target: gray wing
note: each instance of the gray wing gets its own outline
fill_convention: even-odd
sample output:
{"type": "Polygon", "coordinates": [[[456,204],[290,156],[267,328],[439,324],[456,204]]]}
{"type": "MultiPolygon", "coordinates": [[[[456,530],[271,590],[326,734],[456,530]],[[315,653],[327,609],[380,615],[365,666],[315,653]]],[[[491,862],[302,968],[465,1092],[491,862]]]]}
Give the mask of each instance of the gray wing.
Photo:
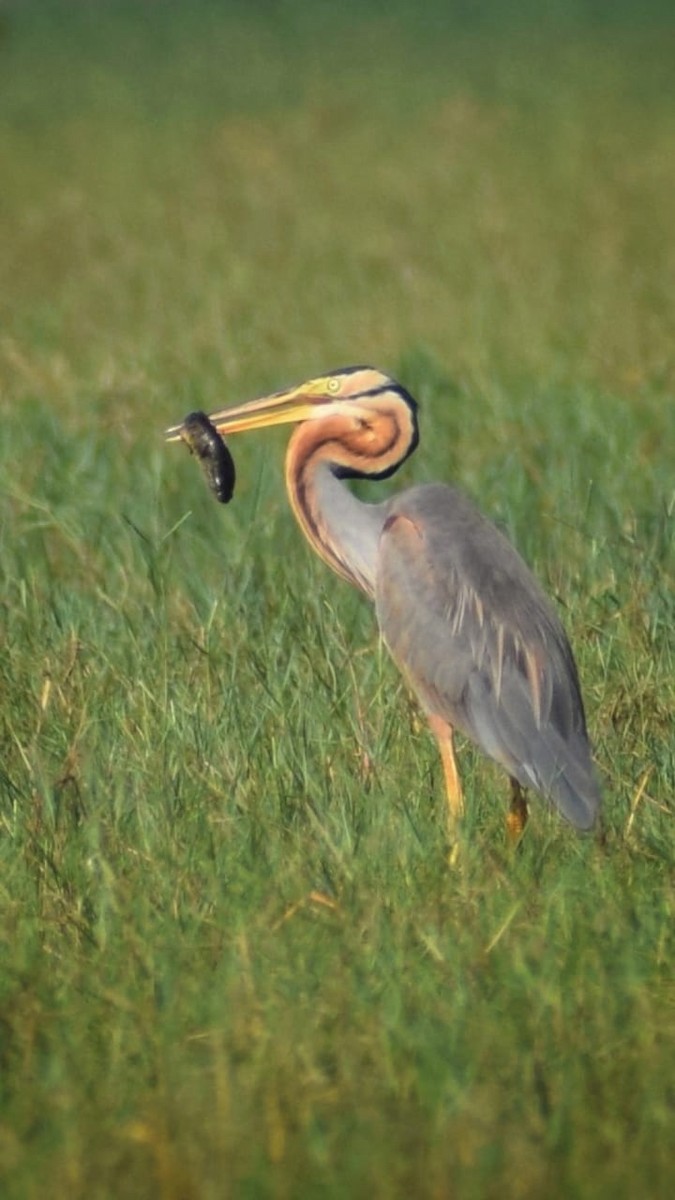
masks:
{"type": "Polygon", "coordinates": [[[376,609],[384,641],[428,713],[439,715],[471,738],[485,753],[503,765],[516,780],[550,798],[569,821],[583,830],[593,824],[601,799],[592,763],[577,672],[569,642],[553,608],[518,553],[493,524],[484,518],[462,493],[438,484],[406,491],[389,504],[379,544],[376,580],[376,609]]]}

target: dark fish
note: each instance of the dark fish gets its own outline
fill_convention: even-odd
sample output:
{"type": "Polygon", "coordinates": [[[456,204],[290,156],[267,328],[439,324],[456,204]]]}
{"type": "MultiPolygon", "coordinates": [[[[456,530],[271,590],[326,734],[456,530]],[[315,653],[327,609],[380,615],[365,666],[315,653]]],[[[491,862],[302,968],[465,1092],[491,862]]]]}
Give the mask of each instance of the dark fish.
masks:
{"type": "Polygon", "coordinates": [[[228,503],[233,495],[235,483],[235,468],[233,459],[224,441],[204,412],[196,411],[185,417],[179,435],[199,461],[211,490],[219,502],[228,503]]]}

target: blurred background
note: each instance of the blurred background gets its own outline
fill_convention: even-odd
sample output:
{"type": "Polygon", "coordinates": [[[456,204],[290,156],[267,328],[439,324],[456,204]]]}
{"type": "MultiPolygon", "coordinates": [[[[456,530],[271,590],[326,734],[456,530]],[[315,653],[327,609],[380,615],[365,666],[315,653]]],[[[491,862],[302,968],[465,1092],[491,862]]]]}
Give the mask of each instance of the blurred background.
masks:
{"type": "Polygon", "coordinates": [[[596,385],[630,397],[673,385],[675,23],[670,5],[595,0],[408,2],[227,2],[6,0],[0,11],[0,296],[2,405],[46,394],[65,413],[93,407],[99,417],[176,417],[175,393],[190,392],[200,376],[203,406],[347,362],[365,360],[394,370],[409,353],[426,352],[458,381],[485,388],[489,381],[596,385]]]}

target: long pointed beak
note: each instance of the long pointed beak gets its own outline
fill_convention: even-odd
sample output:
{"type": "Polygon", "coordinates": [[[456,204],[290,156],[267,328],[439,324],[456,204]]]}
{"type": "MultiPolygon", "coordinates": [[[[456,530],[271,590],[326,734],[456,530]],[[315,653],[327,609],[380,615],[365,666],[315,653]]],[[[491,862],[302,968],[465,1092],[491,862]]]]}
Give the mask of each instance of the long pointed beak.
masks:
{"type": "MultiPolygon", "coordinates": [[[[220,435],[228,435],[253,429],[288,423],[297,423],[317,416],[317,406],[332,404],[332,399],[321,387],[321,380],[313,382],[210,414],[209,419],[220,435]]],[[[174,442],[180,440],[183,425],[171,426],[166,432],[167,441],[174,442]]]]}

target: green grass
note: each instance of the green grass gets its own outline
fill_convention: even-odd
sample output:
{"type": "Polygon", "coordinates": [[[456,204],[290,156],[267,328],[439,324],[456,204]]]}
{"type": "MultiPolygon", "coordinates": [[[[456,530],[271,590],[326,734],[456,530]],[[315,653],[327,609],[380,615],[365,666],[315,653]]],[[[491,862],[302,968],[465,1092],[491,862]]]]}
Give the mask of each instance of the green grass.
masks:
{"type": "Polygon", "coordinates": [[[2,635],[0,721],[0,1185],[3,1197],[365,1197],[670,1197],[675,1106],[675,720],[674,588],[675,30],[665,6],[635,15],[630,6],[524,6],[504,19],[504,6],[389,6],[273,5],[85,4],[5,5],[0,18],[0,542],[2,635]],[[441,771],[434,747],[379,641],[369,608],[310,555],[283,497],[283,433],[245,437],[234,446],[240,480],[232,506],[219,510],[183,449],[163,445],[162,430],[192,407],[212,408],[347,362],[370,361],[397,374],[422,402],[422,446],[390,488],[434,478],[461,482],[511,534],[558,603],[576,649],[605,795],[605,838],[580,838],[538,804],[517,855],[504,845],[505,778],[466,745],[460,759],[469,804],[459,866],[446,865],[441,771]]]}

